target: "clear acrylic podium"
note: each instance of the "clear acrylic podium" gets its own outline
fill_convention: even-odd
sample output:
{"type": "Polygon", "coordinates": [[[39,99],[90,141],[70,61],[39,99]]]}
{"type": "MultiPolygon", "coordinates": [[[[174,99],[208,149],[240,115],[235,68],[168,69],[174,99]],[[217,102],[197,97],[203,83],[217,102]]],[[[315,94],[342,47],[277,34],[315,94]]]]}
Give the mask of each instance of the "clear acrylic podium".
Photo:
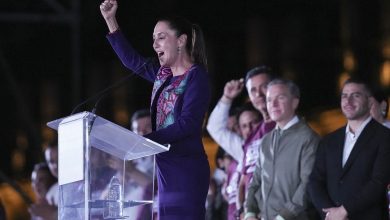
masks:
{"type": "Polygon", "coordinates": [[[169,150],[169,146],[164,146],[136,134],[124,128],[94,114],[89,112],[83,112],[50,122],[48,126],[58,131],[59,179],[58,177],[59,189],[58,220],[65,220],[116,219],[143,220],[152,219],[152,214],[154,194],[154,155],[169,150]]]}

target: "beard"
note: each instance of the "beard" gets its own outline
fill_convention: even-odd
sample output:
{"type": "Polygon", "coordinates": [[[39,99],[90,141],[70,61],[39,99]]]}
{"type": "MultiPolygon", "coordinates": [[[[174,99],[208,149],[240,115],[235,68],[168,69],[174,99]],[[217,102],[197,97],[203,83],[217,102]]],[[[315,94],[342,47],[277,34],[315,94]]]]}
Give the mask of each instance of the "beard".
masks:
{"type": "Polygon", "coordinates": [[[365,118],[365,116],[369,115],[369,108],[367,107],[363,107],[365,108],[362,108],[355,112],[351,114],[348,113],[343,110],[344,115],[345,115],[348,120],[358,120],[364,118],[365,118]]]}

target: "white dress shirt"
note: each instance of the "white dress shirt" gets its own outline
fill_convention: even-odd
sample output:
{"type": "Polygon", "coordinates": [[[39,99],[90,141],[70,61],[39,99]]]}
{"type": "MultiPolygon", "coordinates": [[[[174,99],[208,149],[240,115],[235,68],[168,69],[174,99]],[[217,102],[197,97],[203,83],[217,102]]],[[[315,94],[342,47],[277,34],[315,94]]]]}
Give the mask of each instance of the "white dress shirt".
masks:
{"type": "Polygon", "coordinates": [[[277,129],[280,129],[281,133],[285,130],[286,130],[291,127],[295,124],[299,122],[299,120],[298,116],[295,115],[283,128],[281,128],[277,125],[276,124],[277,129]]]}
{"type": "Polygon", "coordinates": [[[240,164],[242,163],[243,156],[244,152],[242,147],[244,143],[244,139],[236,133],[232,131],[227,128],[227,123],[229,116],[229,111],[231,104],[226,103],[219,101],[216,106],[213,110],[209,117],[207,125],[207,129],[210,135],[214,140],[218,144],[240,164]]]}
{"type": "Polygon", "coordinates": [[[346,130],[345,140],[343,152],[342,166],[344,166],[355,144],[361,133],[365,127],[372,118],[370,115],[356,130],[354,134],[353,132],[352,134],[349,123],[348,125],[347,123],[346,130]]]}

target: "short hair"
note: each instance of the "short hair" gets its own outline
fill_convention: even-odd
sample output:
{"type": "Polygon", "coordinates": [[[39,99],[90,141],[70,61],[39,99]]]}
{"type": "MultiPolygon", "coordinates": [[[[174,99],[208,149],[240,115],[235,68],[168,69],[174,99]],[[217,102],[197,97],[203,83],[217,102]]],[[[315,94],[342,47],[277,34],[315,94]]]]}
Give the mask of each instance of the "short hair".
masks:
{"type": "Polygon", "coordinates": [[[385,111],[383,115],[386,119],[387,117],[389,108],[389,104],[387,95],[385,93],[382,89],[376,89],[373,93],[372,97],[380,104],[380,103],[384,102],[386,103],[386,107],[385,111]]]}
{"type": "Polygon", "coordinates": [[[235,116],[233,117],[237,116],[238,112],[239,114],[240,108],[241,107],[231,107],[229,110],[228,116],[230,116],[228,117],[235,116]]]}
{"type": "Polygon", "coordinates": [[[251,69],[246,73],[245,80],[245,86],[247,82],[250,78],[251,78],[257,75],[263,74],[267,75],[270,81],[273,79],[272,75],[272,69],[270,67],[263,65],[262,66],[258,66],[251,69]]]}
{"type": "Polygon", "coordinates": [[[300,90],[298,86],[292,81],[287,79],[278,78],[273,80],[268,84],[267,88],[274,85],[285,85],[293,96],[296,98],[300,99],[300,90]]]}
{"type": "Polygon", "coordinates": [[[351,77],[344,82],[343,87],[348,84],[353,83],[363,85],[363,86],[366,91],[368,96],[372,96],[373,94],[371,86],[365,81],[362,79],[358,77],[354,76],[355,77],[351,77]]]}
{"type": "Polygon", "coordinates": [[[48,165],[44,162],[40,162],[40,163],[35,164],[33,170],[33,174],[34,172],[38,173],[39,171],[43,171],[47,173],[48,174],[48,178],[47,180],[49,184],[49,186],[50,186],[56,182],[57,182],[57,178],[54,176],[52,174],[48,165]]]}
{"type": "Polygon", "coordinates": [[[131,120],[130,122],[132,123],[137,120],[141,118],[148,117],[152,116],[151,115],[149,109],[140,109],[133,113],[132,118],[131,116],[131,120]]]}
{"type": "Polygon", "coordinates": [[[246,111],[250,111],[256,113],[257,117],[258,115],[259,121],[262,120],[262,116],[258,110],[254,108],[252,104],[250,103],[243,103],[245,104],[237,108],[237,111],[236,118],[239,123],[239,119],[242,113],[246,111]]]}

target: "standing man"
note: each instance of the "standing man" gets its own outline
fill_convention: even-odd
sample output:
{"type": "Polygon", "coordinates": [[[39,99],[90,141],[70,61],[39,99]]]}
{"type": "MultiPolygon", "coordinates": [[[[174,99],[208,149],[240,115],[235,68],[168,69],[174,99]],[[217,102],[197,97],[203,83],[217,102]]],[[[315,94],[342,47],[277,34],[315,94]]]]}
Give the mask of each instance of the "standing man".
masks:
{"type": "Polygon", "coordinates": [[[245,219],[252,220],[258,219],[271,220],[304,220],[309,219],[309,215],[307,211],[307,198],[306,187],[312,167],[319,139],[318,135],[301,119],[297,118],[296,111],[299,103],[300,95],[299,88],[291,81],[280,79],[275,79],[268,84],[266,96],[268,111],[272,120],[276,122],[276,128],[264,136],[260,145],[259,156],[254,174],[248,190],[246,205],[246,210],[245,219]]]}
{"type": "Polygon", "coordinates": [[[374,120],[370,115],[370,107],[372,103],[372,95],[367,85],[362,81],[351,78],[345,82],[342,92],[341,99],[341,109],[348,121],[347,125],[326,136],[320,143],[314,168],[310,178],[309,191],[313,202],[317,209],[326,220],[365,220],[369,219],[382,220],[389,220],[388,213],[386,206],[386,186],[390,178],[390,130],[374,120]]]}
{"type": "Polygon", "coordinates": [[[239,163],[243,160],[244,154],[242,146],[248,135],[238,134],[232,131],[228,127],[228,121],[229,111],[234,99],[242,92],[245,86],[247,89],[251,103],[261,114],[263,119],[269,120],[268,112],[266,111],[265,94],[266,88],[271,79],[270,68],[263,66],[258,66],[246,72],[245,83],[243,79],[229,81],[225,86],[222,96],[210,115],[207,126],[207,129],[212,138],[229,154],[239,163]]]}
{"type": "Polygon", "coordinates": [[[241,174],[238,190],[237,209],[240,216],[243,211],[243,205],[248,186],[251,180],[258,155],[258,149],[261,138],[275,127],[275,123],[271,120],[267,111],[265,94],[267,89],[267,84],[271,81],[272,77],[270,68],[266,66],[258,66],[248,71],[245,77],[245,82],[243,79],[237,80],[232,80],[225,85],[224,91],[223,95],[211,114],[208,122],[207,129],[215,141],[219,144],[238,161],[238,170],[241,174]],[[240,136],[228,131],[226,128],[226,120],[229,109],[233,101],[242,91],[244,87],[246,87],[251,103],[261,114],[263,120],[256,124],[256,126],[252,126],[250,133],[247,135],[242,138],[240,136]]]}

